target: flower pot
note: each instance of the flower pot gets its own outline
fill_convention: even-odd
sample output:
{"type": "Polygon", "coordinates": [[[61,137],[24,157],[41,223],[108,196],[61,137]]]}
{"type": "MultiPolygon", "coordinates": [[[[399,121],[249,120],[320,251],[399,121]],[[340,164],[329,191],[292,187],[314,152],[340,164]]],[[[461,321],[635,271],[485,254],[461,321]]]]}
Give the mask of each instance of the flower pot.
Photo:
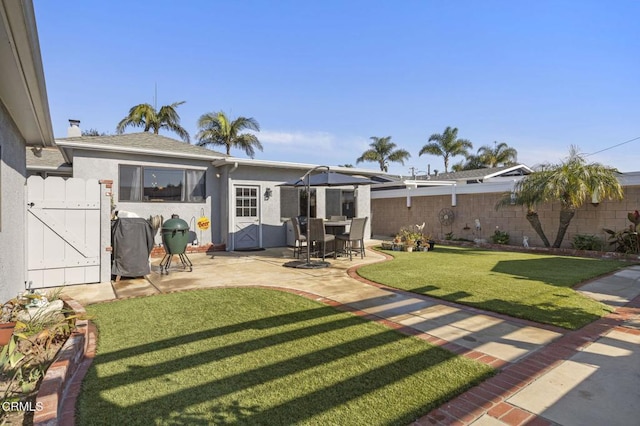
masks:
{"type": "Polygon", "coordinates": [[[4,346],[4,345],[8,344],[13,334],[14,329],[16,324],[15,322],[7,322],[9,323],[4,323],[0,324],[0,346],[4,346]]]}
{"type": "Polygon", "coordinates": [[[407,252],[411,252],[413,251],[415,242],[412,240],[406,240],[405,243],[405,249],[407,252]]]}

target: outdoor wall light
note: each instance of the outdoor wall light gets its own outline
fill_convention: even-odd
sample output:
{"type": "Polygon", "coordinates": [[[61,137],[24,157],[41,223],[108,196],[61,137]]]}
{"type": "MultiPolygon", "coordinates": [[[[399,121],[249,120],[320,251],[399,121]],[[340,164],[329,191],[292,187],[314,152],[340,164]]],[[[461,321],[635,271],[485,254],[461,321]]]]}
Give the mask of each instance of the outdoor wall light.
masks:
{"type": "Polygon", "coordinates": [[[267,200],[269,200],[271,198],[272,194],[272,189],[270,188],[266,188],[264,195],[264,199],[267,200]]]}

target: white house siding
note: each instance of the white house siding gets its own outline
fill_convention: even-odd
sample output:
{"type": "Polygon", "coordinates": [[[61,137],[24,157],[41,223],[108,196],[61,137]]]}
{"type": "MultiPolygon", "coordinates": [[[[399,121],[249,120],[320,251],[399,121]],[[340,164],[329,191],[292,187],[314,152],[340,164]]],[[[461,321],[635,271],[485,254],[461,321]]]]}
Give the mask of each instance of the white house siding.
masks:
{"type": "MultiPolygon", "coordinates": [[[[161,215],[168,220],[172,214],[177,214],[190,225],[191,230],[196,232],[196,236],[200,244],[218,243],[222,242],[220,223],[220,178],[215,177],[217,172],[210,161],[128,154],[99,151],[78,150],[74,148],[73,171],[73,177],[105,179],[113,181],[114,202],[117,210],[132,212],[143,218],[147,218],[152,215],[161,215]],[[119,184],[119,165],[136,165],[160,167],[188,168],[206,170],[206,200],[201,203],[182,203],[122,202],[118,200],[119,184]],[[203,215],[209,218],[211,223],[210,229],[206,231],[199,231],[194,223],[203,215]]],[[[161,243],[161,235],[159,232],[156,236],[156,243],[161,243]]]]}
{"type": "Polygon", "coordinates": [[[25,240],[26,236],[25,219],[25,193],[26,171],[25,142],[1,101],[0,104],[0,301],[6,301],[25,289],[25,240]]]}
{"type": "MultiPolygon", "coordinates": [[[[286,245],[286,224],[282,219],[280,211],[280,188],[279,184],[300,178],[307,170],[284,168],[245,166],[240,165],[233,171],[233,165],[220,166],[221,182],[228,182],[228,188],[222,188],[221,197],[226,206],[221,203],[221,208],[230,213],[229,218],[222,225],[223,234],[227,234],[232,227],[233,222],[233,193],[226,190],[232,190],[234,185],[255,185],[259,187],[260,203],[261,241],[261,247],[277,247],[286,245]],[[265,200],[264,195],[267,188],[271,188],[272,194],[269,200],[265,200]]],[[[356,204],[356,213],[357,217],[370,216],[370,195],[369,186],[362,186],[357,189],[356,204]]],[[[317,217],[325,217],[325,187],[316,188],[317,200],[317,217]]],[[[369,222],[365,231],[366,236],[370,235],[369,222]]],[[[353,189],[353,186],[335,188],[353,189]]],[[[233,235],[229,234],[228,240],[233,240],[233,235]]],[[[227,248],[232,249],[231,244],[227,243],[227,248]]]]}

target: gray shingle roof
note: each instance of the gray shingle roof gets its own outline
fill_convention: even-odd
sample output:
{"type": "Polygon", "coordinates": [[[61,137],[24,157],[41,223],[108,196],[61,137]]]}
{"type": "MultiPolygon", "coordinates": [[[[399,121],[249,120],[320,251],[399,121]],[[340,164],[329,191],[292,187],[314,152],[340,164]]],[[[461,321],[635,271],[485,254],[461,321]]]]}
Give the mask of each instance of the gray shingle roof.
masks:
{"type": "Polygon", "coordinates": [[[68,143],[79,143],[94,147],[104,146],[106,148],[122,148],[129,151],[134,150],[138,150],[142,153],[156,154],[161,153],[177,155],[194,155],[214,158],[227,157],[222,153],[163,136],[148,132],[140,132],[117,135],[97,136],[86,136],[56,139],[56,143],[63,147],[68,143]]]}
{"type": "Polygon", "coordinates": [[[26,164],[28,169],[50,170],[64,168],[70,168],[72,164],[66,163],[59,149],[55,147],[50,147],[44,148],[40,152],[40,156],[38,156],[33,152],[31,148],[27,148],[26,155],[26,164]]]}

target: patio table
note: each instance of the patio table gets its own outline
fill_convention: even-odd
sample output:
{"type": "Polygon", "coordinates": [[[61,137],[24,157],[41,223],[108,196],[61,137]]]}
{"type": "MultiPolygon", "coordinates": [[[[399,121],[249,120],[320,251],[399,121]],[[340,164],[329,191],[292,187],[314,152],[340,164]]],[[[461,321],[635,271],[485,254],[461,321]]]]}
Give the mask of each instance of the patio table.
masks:
{"type": "Polygon", "coordinates": [[[346,227],[351,224],[351,220],[339,221],[335,221],[325,220],[324,223],[325,231],[329,234],[338,235],[342,234],[346,231],[346,227]]]}

